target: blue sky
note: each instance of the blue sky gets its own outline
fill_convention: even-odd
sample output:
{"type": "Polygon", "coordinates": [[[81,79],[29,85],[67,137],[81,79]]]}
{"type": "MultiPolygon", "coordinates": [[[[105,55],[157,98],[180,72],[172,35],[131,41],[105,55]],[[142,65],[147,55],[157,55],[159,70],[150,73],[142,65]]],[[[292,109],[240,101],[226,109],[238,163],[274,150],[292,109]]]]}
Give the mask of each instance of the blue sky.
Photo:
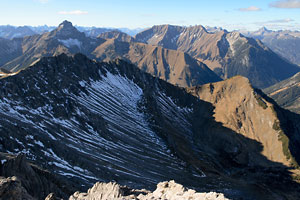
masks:
{"type": "Polygon", "coordinates": [[[34,26],[48,24],[46,25],[56,26],[61,22],[66,19],[70,21],[75,25],[84,26],[109,27],[145,28],[160,24],[169,24],[189,26],[198,24],[205,25],[222,27],[229,30],[238,29],[244,29],[255,30],[263,26],[274,30],[283,29],[287,29],[300,30],[300,0],[219,0],[119,0],[0,0],[1,5],[0,10],[0,25],[4,25],[8,24],[15,25],[32,25],[34,26]]]}

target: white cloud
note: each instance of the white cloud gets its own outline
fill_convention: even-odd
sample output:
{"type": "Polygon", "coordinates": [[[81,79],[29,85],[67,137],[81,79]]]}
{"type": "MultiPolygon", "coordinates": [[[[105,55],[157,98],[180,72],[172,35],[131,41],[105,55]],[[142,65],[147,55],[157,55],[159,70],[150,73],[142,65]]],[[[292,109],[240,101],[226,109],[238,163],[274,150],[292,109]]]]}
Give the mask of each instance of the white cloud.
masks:
{"type": "Polygon", "coordinates": [[[260,25],[262,25],[260,26],[265,25],[278,24],[282,24],[292,22],[295,20],[288,18],[284,19],[272,20],[260,22],[256,22],[253,24],[260,25]]]}
{"type": "Polygon", "coordinates": [[[277,1],[270,3],[269,7],[270,5],[270,7],[281,8],[300,8],[300,0],[278,0],[280,1],[277,1]]]}
{"type": "Polygon", "coordinates": [[[246,12],[257,11],[261,11],[261,8],[259,8],[255,6],[251,6],[247,8],[240,8],[239,11],[246,12]]]}
{"type": "Polygon", "coordinates": [[[88,14],[88,12],[79,10],[75,10],[73,11],[62,11],[58,12],[59,14],[66,15],[83,15],[88,14]]]}
{"type": "Polygon", "coordinates": [[[294,21],[293,19],[288,18],[286,19],[273,20],[267,21],[270,23],[288,23],[294,21]]]}
{"type": "Polygon", "coordinates": [[[300,28],[300,24],[296,24],[298,23],[290,25],[286,24],[276,25],[272,24],[274,25],[270,25],[267,27],[271,29],[284,30],[291,30],[298,31],[300,28]]]}
{"type": "Polygon", "coordinates": [[[285,30],[283,29],[289,30],[287,29],[293,30],[297,30],[299,29],[299,25],[295,20],[288,18],[284,19],[270,20],[267,21],[255,22],[253,24],[257,26],[257,28],[260,27],[267,27],[268,29],[277,30],[285,30]]]}
{"type": "Polygon", "coordinates": [[[49,2],[49,0],[35,0],[33,1],[38,2],[44,4],[45,4],[49,2]]]}

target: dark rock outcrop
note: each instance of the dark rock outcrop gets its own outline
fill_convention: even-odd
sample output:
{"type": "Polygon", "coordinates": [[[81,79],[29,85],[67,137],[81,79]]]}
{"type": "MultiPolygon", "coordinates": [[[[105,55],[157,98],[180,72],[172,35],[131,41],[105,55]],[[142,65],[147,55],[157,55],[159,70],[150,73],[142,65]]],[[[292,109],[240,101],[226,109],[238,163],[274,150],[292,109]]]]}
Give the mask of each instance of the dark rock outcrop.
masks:
{"type": "MultiPolygon", "coordinates": [[[[56,195],[60,197],[65,198],[74,190],[74,187],[70,184],[67,185],[64,181],[58,179],[56,176],[45,170],[44,170],[37,166],[29,163],[26,159],[25,155],[20,154],[16,157],[1,153],[1,159],[3,160],[3,164],[0,164],[0,175],[4,177],[9,177],[6,179],[8,183],[13,183],[19,188],[18,191],[22,191],[22,196],[23,194],[25,198],[27,193],[35,199],[44,199],[48,194],[52,192],[56,194],[56,195]],[[16,177],[14,178],[8,178],[10,177],[16,177]]],[[[11,187],[7,189],[12,190],[11,187]]]]}
{"type": "Polygon", "coordinates": [[[36,198],[34,198],[30,195],[28,193],[24,187],[22,186],[21,182],[17,177],[13,176],[14,177],[3,178],[5,177],[0,177],[0,199],[3,200],[36,200],[36,198]]]}

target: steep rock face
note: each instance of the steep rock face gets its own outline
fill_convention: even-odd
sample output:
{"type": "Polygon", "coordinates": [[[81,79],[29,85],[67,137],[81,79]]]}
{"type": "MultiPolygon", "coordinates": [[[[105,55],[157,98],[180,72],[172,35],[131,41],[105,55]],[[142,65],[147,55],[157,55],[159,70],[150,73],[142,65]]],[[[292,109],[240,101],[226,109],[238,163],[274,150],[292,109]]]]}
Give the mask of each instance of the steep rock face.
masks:
{"type": "Polygon", "coordinates": [[[214,73],[204,64],[190,57],[189,55],[179,51],[165,49],[161,47],[154,46],[141,43],[130,43],[117,41],[117,39],[113,40],[109,40],[101,45],[97,47],[93,53],[97,60],[101,60],[105,59],[108,60],[118,58],[124,58],[137,66],[144,71],[153,75],[154,76],[167,81],[170,83],[183,87],[194,86],[200,84],[204,84],[210,82],[214,82],[222,80],[214,73]]]}
{"type": "Polygon", "coordinates": [[[284,60],[265,46],[260,42],[253,39],[247,38],[236,32],[229,32],[222,30],[211,33],[207,32],[205,28],[201,26],[185,27],[166,25],[162,25],[160,26],[155,26],[138,34],[135,36],[136,40],[142,42],[154,45],[158,45],[166,48],[183,51],[205,63],[220,76],[223,78],[229,78],[236,75],[246,76],[255,87],[263,88],[285,79],[300,71],[298,67],[284,60]]]}
{"type": "Polygon", "coordinates": [[[53,30],[50,34],[50,36],[54,36],[62,40],[72,38],[85,38],[85,37],[84,33],[80,32],[73,26],[71,22],[65,20],[60,24],[59,25],[57,29],[53,30]]]}
{"type": "Polygon", "coordinates": [[[179,199],[184,200],[205,199],[214,200],[227,200],[223,194],[213,192],[207,193],[198,193],[194,190],[184,188],[182,185],[178,184],[173,181],[167,182],[162,182],[158,184],[156,190],[152,192],[144,190],[134,190],[127,187],[121,186],[115,183],[97,183],[90,189],[89,189],[87,193],[81,193],[77,192],[72,195],[69,200],[104,200],[108,199],[123,200],[131,199],[140,200],[151,200],[149,199],[156,200],[163,199],[174,200],[179,199]]]}
{"type": "MultiPolygon", "coordinates": [[[[162,25],[160,26],[155,26],[138,34],[135,36],[136,40],[142,42],[150,44],[164,47],[170,49],[180,50],[188,53],[192,56],[198,58],[202,58],[209,57],[217,62],[224,55],[220,55],[220,49],[215,47],[217,47],[219,42],[222,38],[225,32],[219,32],[216,34],[209,34],[202,25],[185,28],[185,27],[166,25],[162,25]]],[[[220,64],[215,64],[209,66],[215,69],[214,65],[220,67],[220,64]]]]}
{"type": "Polygon", "coordinates": [[[166,25],[162,25],[160,26],[153,26],[152,28],[148,29],[145,30],[137,34],[135,37],[136,40],[143,43],[146,43],[158,46],[164,46],[165,48],[172,49],[176,49],[176,40],[178,36],[184,29],[185,28],[178,26],[166,25]]]}
{"type": "MultiPolygon", "coordinates": [[[[1,153],[0,175],[7,178],[4,180],[8,183],[12,182],[18,189],[22,194],[18,193],[20,197],[15,199],[21,199],[22,196],[27,198],[27,193],[31,198],[38,199],[44,199],[48,194],[52,192],[56,194],[61,198],[67,198],[75,189],[72,183],[68,183],[63,180],[59,180],[56,176],[52,174],[48,171],[44,170],[37,166],[28,162],[26,159],[25,155],[12,156],[12,155],[1,153]],[[16,178],[10,178],[14,176],[16,178]]],[[[3,189],[7,187],[4,185],[0,187],[2,191],[8,191],[13,194],[15,189],[11,188],[3,189]]],[[[0,197],[3,197],[3,193],[0,197]]]]}
{"type": "Polygon", "coordinates": [[[272,98],[281,106],[291,111],[298,113],[300,113],[300,73],[297,73],[297,74],[290,78],[280,82],[268,88],[264,89],[264,92],[270,96],[272,98]]]}

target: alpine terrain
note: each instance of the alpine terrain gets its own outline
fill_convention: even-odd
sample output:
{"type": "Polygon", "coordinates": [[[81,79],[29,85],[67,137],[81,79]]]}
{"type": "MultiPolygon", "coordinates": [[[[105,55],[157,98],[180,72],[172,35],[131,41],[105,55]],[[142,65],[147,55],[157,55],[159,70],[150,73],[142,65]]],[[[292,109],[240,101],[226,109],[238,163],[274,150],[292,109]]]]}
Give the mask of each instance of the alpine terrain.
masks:
{"type": "Polygon", "coordinates": [[[100,61],[122,58],[136,65],[141,69],[173,84],[176,84],[182,87],[194,86],[211,82],[219,81],[222,79],[213,72],[203,63],[193,58],[184,52],[166,49],[160,47],[134,42],[132,37],[126,34],[115,31],[101,34],[96,38],[87,37],[85,34],[79,31],[73,26],[71,22],[65,21],[54,30],[40,35],[29,36],[17,41],[4,40],[5,45],[3,50],[0,49],[0,60],[3,60],[1,69],[5,72],[9,71],[14,73],[33,65],[37,61],[44,56],[54,56],[63,53],[70,55],[77,53],[82,53],[93,59],[100,61]],[[7,56],[8,52],[13,52],[9,56],[7,56]],[[14,41],[14,46],[10,45],[14,41]]]}
{"type": "Polygon", "coordinates": [[[281,108],[259,90],[254,89],[246,78],[236,77],[220,82],[185,89],[177,87],[144,72],[134,65],[119,59],[107,62],[97,62],[81,54],[70,56],[62,54],[54,57],[44,57],[28,68],[0,80],[0,141],[1,159],[0,170],[4,187],[11,183],[20,194],[26,193],[34,198],[43,199],[51,192],[60,197],[65,198],[72,195],[71,199],[94,199],[93,193],[99,194],[98,198],[106,194],[101,188],[110,188],[113,192],[124,186],[102,186],[98,183],[87,194],[73,193],[77,190],[85,191],[95,183],[113,181],[139,190],[123,189],[117,197],[143,194],[152,198],[164,198],[165,191],[176,199],[177,194],[184,195],[188,198],[192,194],[205,196],[204,192],[218,192],[212,194],[214,198],[245,199],[300,199],[300,187],[296,181],[299,158],[299,116],[281,108]],[[189,192],[173,182],[157,184],[167,180],[172,180],[194,190],[189,192]],[[38,192],[34,186],[43,183],[38,192]],[[28,160],[21,156],[13,156],[21,152],[28,160]],[[148,190],[155,190],[152,195],[148,190]]]}

